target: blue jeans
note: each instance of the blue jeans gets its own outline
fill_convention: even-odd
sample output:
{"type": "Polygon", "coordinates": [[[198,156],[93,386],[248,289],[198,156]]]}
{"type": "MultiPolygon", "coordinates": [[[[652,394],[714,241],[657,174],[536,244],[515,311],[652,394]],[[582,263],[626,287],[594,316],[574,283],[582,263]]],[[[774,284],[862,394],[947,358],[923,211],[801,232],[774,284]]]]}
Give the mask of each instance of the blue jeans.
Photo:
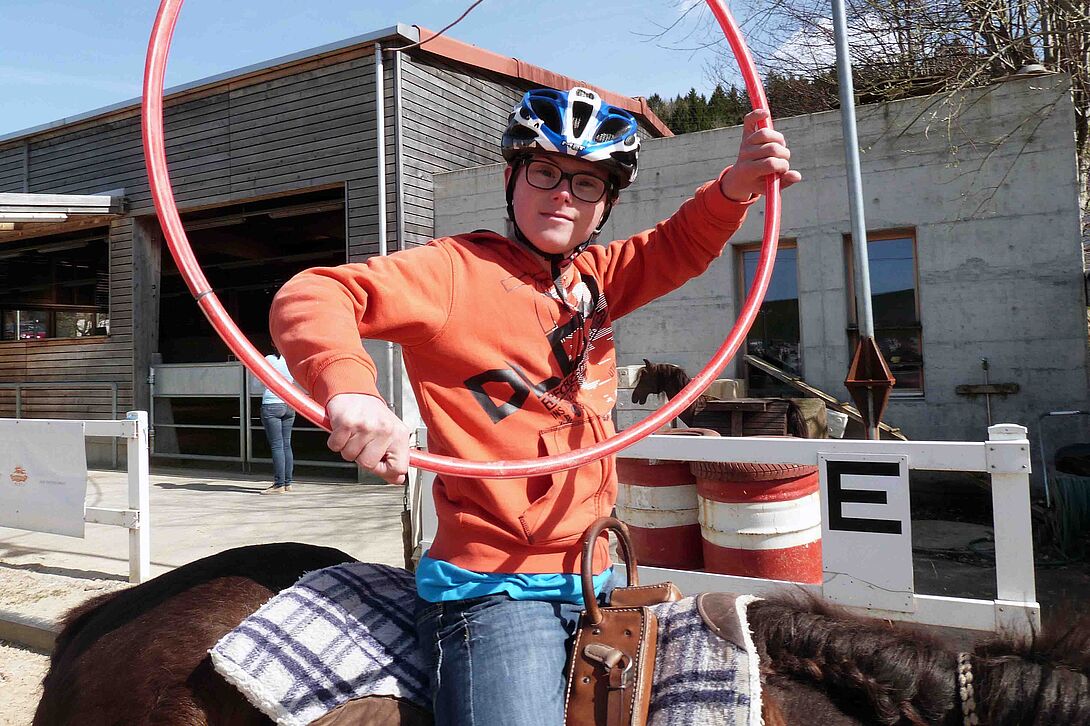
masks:
{"type": "Polygon", "coordinates": [[[435,726],[562,726],[568,657],[582,605],[541,601],[514,600],[503,593],[461,601],[432,603],[417,598],[417,634],[431,680],[435,726]]]}
{"type": "Polygon", "coordinates": [[[293,453],[291,447],[291,435],[296,413],[292,408],[283,403],[262,404],[260,415],[270,448],[273,462],[274,480],[274,485],[281,486],[291,484],[293,480],[293,453]]]}

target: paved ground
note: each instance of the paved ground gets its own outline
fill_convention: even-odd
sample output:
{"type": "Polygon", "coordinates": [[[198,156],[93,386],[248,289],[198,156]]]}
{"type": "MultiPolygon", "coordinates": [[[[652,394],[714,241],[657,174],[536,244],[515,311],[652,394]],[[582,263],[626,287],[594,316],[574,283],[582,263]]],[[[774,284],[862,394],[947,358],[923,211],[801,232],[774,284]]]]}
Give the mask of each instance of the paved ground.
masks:
{"type": "MultiPolygon", "coordinates": [[[[273,496],[258,495],[270,482],[254,477],[219,478],[215,473],[177,473],[152,475],[151,489],[151,558],[153,575],[207,555],[236,546],[277,541],[300,541],[339,548],[362,560],[399,565],[403,563],[401,537],[402,488],[378,484],[362,484],[332,481],[296,481],[291,493],[273,496]]],[[[126,579],[128,575],[128,531],[118,527],[87,525],[85,539],[0,528],[0,563],[41,572],[93,578],[126,579]]],[[[124,507],[127,499],[124,473],[94,470],[89,474],[88,506],[124,507]]]]}
{"type": "MultiPolygon", "coordinates": [[[[198,558],[236,546],[268,542],[299,541],[339,548],[359,559],[396,565],[403,565],[401,530],[402,489],[379,483],[363,484],[332,481],[298,481],[290,494],[261,497],[258,493],[271,482],[255,477],[220,478],[218,473],[176,472],[151,476],[151,559],[153,576],[198,558]]],[[[70,608],[97,594],[128,586],[128,532],[118,527],[88,525],[83,539],[0,528],[0,610],[38,626],[53,623],[70,608]]],[[[42,650],[0,640],[0,726],[27,726],[39,697],[40,682],[48,666],[48,657],[42,650]]],[[[88,506],[125,507],[128,486],[123,472],[93,471],[89,473],[88,506]]]]}

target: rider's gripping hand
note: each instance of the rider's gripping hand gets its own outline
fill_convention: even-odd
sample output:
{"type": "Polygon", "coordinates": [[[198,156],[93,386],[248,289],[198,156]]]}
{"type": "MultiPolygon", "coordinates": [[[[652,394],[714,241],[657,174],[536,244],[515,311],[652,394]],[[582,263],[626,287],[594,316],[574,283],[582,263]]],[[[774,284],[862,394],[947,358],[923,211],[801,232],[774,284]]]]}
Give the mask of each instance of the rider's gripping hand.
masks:
{"type": "Polygon", "coordinates": [[[344,393],[332,397],[325,406],[332,432],[328,440],[328,447],[347,461],[354,461],[363,468],[374,473],[391,484],[402,484],[405,480],[408,466],[409,450],[409,429],[388,407],[380,398],[366,394],[344,393]]]}
{"type": "Polygon", "coordinates": [[[765,192],[765,178],[770,175],[779,175],[781,190],[801,180],[801,174],[790,168],[789,160],[791,155],[782,134],[770,128],[758,128],[759,124],[770,117],[768,110],[758,108],[744,117],[743,132],[736,163],[721,177],[721,190],[725,196],[736,201],[746,201],[765,192]]]}

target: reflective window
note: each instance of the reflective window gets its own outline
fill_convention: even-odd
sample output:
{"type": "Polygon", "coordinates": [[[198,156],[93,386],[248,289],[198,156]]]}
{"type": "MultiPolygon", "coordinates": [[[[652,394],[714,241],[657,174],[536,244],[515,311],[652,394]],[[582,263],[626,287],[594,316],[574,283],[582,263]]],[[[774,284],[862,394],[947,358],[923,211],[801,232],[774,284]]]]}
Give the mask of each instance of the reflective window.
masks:
{"type": "Polygon", "coordinates": [[[57,338],[75,338],[109,335],[109,294],[108,245],[105,233],[91,237],[84,237],[58,239],[53,237],[0,247],[0,340],[20,340],[27,341],[57,338]]]}
{"type": "MultiPolygon", "coordinates": [[[[800,324],[798,287],[797,248],[781,244],[778,250],[769,287],[760,310],[747,338],[746,352],[767,362],[792,375],[802,376],[800,324]]],[[[795,391],[767,374],[750,366],[746,366],[749,394],[754,396],[797,395],[795,391]]],[[[744,295],[748,297],[760,258],[760,248],[743,250],[744,295]]]]}
{"type": "MultiPolygon", "coordinates": [[[[907,235],[891,235],[887,237],[877,234],[868,241],[870,279],[875,338],[896,381],[894,393],[923,393],[923,347],[917,289],[917,272],[914,237],[907,235]]],[[[854,292],[854,277],[851,288],[851,326],[849,336],[854,350],[858,334],[857,315],[854,292]]],[[[849,241],[847,254],[850,261],[852,254],[849,241]]]]}

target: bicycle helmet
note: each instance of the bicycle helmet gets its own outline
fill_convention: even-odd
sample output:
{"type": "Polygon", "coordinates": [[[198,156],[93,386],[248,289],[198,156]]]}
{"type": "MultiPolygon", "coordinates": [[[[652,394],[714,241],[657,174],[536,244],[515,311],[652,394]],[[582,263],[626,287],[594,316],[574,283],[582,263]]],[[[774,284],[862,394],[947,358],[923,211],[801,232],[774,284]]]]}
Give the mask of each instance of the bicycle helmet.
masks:
{"type": "Polygon", "coordinates": [[[639,141],[637,120],[630,112],[603,102],[597,92],[581,87],[575,87],[566,92],[549,89],[536,89],[527,92],[513,110],[500,146],[505,160],[511,163],[535,150],[560,153],[598,163],[606,167],[617,189],[625,189],[637,176],[639,141]]]}
{"type": "Polygon", "coordinates": [[[551,89],[535,89],[527,92],[513,110],[501,141],[501,152],[513,170],[506,188],[507,212],[513,226],[515,239],[550,262],[557,291],[563,297],[560,284],[561,268],[577,256],[597,237],[610,215],[617,191],[630,185],[636,177],[639,147],[638,124],[632,113],[602,102],[596,91],[575,86],[568,93],[551,89]],[[535,151],[560,153],[604,165],[612,184],[606,196],[606,209],[591,236],[566,254],[547,253],[529,241],[518,226],[513,207],[514,188],[522,163],[535,151]]]}

